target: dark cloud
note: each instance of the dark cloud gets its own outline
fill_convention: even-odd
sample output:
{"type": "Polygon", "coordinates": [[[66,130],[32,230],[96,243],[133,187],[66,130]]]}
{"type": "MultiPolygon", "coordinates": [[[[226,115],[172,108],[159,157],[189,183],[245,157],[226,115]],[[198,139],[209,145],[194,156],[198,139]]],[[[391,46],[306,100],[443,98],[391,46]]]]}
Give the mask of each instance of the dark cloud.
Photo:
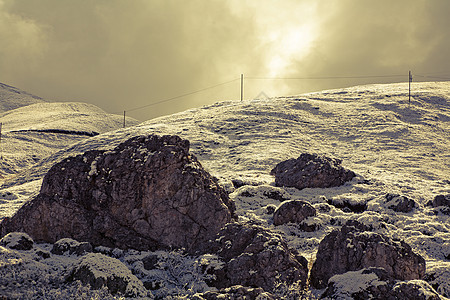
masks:
{"type": "MultiPolygon", "coordinates": [[[[284,77],[405,74],[410,70],[423,72],[448,71],[449,38],[448,37],[450,2],[446,0],[428,0],[370,1],[350,0],[330,1],[266,0],[262,1],[178,0],[0,0],[0,81],[14,85],[48,99],[63,101],[83,101],[95,104],[110,112],[119,112],[173,97],[237,78],[242,72],[247,76],[273,76],[284,77]]],[[[239,98],[239,81],[204,92],[131,112],[129,114],[142,120],[222,100],[239,98]]],[[[272,96],[350,85],[374,81],[342,80],[309,80],[305,81],[257,80],[248,79],[245,83],[246,98],[254,97],[262,91],[272,96]]],[[[397,77],[378,81],[399,81],[397,77]]]]}
{"type": "MultiPolygon", "coordinates": [[[[344,0],[330,5],[330,1],[321,3],[319,10],[323,15],[317,19],[321,24],[313,47],[307,56],[294,59],[292,76],[312,76],[391,75],[404,74],[404,78],[341,79],[308,81],[306,89],[314,90],[365,83],[405,81],[409,70],[415,74],[439,72],[450,74],[450,62],[447,58],[450,42],[449,36],[450,20],[446,15],[450,10],[450,2],[445,0],[432,0],[366,1],[344,0]]],[[[292,89],[296,88],[291,84],[292,89]]]]}

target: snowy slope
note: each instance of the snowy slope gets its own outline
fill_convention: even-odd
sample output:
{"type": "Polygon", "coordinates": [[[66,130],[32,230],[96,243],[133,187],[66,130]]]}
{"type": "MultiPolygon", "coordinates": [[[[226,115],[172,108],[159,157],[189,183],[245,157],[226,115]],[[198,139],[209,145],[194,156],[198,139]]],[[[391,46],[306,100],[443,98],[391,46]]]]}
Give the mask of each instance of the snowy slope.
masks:
{"type": "MultiPolygon", "coordinates": [[[[37,162],[57,151],[63,149],[76,142],[82,141],[93,135],[117,129],[123,127],[123,116],[109,114],[94,105],[83,103],[55,103],[45,102],[41,99],[19,90],[2,84],[0,88],[0,102],[5,111],[0,113],[0,121],[2,125],[2,134],[0,144],[0,183],[22,171],[26,171],[37,162]]],[[[128,117],[127,124],[136,125],[138,121],[128,117]]]]}
{"type": "Polygon", "coordinates": [[[14,109],[24,106],[32,104],[44,102],[43,98],[38,97],[16,88],[2,83],[0,83],[0,113],[3,112],[14,109]]]}
{"type": "Polygon", "coordinates": [[[78,142],[47,157],[38,157],[37,162],[29,171],[7,179],[0,190],[5,199],[0,202],[0,218],[11,215],[23,203],[38,191],[42,177],[53,164],[65,158],[93,149],[110,149],[132,136],[144,134],[176,134],[191,141],[191,150],[207,170],[219,179],[236,203],[239,219],[252,221],[282,233],[291,245],[309,260],[314,259],[318,244],[324,235],[353,218],[373,227],[374,231],[405,240],[419,253],[425,257],[429,269],[444,274],[440,278],[448,283],[442,287],[450,294],[450,217],[425,205],[437,195],[450,193],[450,83],[413,83],[413,98],[408,102],[408,84],[370,85],[301,95],[260,100],[226,101],[151,120],[133,127],[109,132],[78,142]],[[296,157],[305,152],[323,154],[343,160],[343,165],[359,174],[352,182],[337,188],[299,190],[275,187],[270,171],[280,161],[296,157]],[[303,199],[313,204],[320,213],[307,221],[319,227],[316,232],[301,232],[296,225],[273,226],[271,215],[266,213],[269,205],[278,206],[280,202],[267,196],[268,192],[275,192],[287,199],[303,199]],[[404,195],[416,201],[420,207],[409,213],[397,213],[388,208],[384,197],[388,193],[404,195]],[[347,212],[326,204],[330,201],[365,202],[368,208],[364,213],[347,212]],[[241,180],[245,185],[237,189],[233,187],[232,180],[241,180]]]}

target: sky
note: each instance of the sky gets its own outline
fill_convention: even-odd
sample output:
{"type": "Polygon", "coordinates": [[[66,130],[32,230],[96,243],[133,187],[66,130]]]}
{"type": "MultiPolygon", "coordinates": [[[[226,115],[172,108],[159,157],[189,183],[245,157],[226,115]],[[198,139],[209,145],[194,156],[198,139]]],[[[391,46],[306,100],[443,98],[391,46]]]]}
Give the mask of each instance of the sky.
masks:
{"type": "Polygon", "coordinates": [[[446,0],[252,0],[0,0],[0,82],[14,86],[51,101],[78,101],[92,103],[111,113],[126,114],[142,121],[223,100],[240,100],[240,75],[244,74],[244,99],[254,99],[261,95],[282,96],[368,83],[407,82],[409,69],[413,74],[414,81],[450,79],[450,17],[450,1],[446,0]],[[385,76],[390,77],[345,78],[344,77],[385,76]]]}

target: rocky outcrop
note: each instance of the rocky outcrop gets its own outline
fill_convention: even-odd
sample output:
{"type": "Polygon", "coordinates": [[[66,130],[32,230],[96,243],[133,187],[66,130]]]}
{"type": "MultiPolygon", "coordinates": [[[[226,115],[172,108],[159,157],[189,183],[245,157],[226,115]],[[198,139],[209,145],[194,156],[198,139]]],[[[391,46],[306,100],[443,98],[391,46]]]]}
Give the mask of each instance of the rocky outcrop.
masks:
{"type": "Polygon", "coordinates": [[[7,248],[18,250],[29,250],[33,249],[34,242],[32,238],[27,234],[22,232],[11,232],[5,236],[1,239],[0,240],[0,246],[9,247],[7,248]]]}
{"type": "Polygon", "coordinates": [[[356,176],[354,172],[349,170],[344,169],[341,165],[342,161],[338,159],[334,159],[314,154],[302,154],[296,159],[291,159],[278,163],[270,173],[275,176],[275,184],[278,186],[294,187],[299,189],[308,188],[326,188],[339,186],[350,180],[356,176]]]}
{"type": "Polygon", "coordinates": [[[290,222],[295,223],[300,223],[309,217],[316,215],[316,210],[312,205],[307,202],[299,200],[292,200],[290,201],[286,201],[281,204],[274,212],[273,221],[274,225],[280,225],[285,224],[290,222]]]}
{"type": "Polygon", "coordinates": [[[172,247],[181,247],[190,248],[214,236],[232,217],[234,207],[226,192],[218,185],[217,180],[207,173],[196,158],[189,153],[189,142],[176,136],[161,136],[152,135],[134,137],[121,144],[111,151],[89,151],[82,155],[68,158],[53,166],[45,176],[39,195],[21,208],[11,219],[5,219],[1,225],[1,235],[14,231],[25,231],[37,241],[53,242],[66,237],[89,242],[95,246],[102,245],[107,247],[128,248],[143,250],[172,247]]]}
{"type": "Polygon", "coordinates": [[[238,285],[253,287],[259,287],[268,292],[272,292],[278,282],[285,282],[287,286],[298,282],[301,287],[306,285],[308,271],[307,266],[307,260],[298,254],[295,250],[289,249],[285,241],[278,235],[260,226],[235,223],[229,223],[216,236],[216,237],[203,245],[198,251],[198,253],[213,253],[219,256],[226,263],[221,270],[212,270],[217,279],[209,284],[220,289],[238,285]]]}
{"type": "Polygon", "coordinates": [[[412,211],[416,208],[418,207],[417,203],[413,200],[405,196],[393,194],[386,194],[385,198],[386,200],[386,205],[388,209],[391,209],[397,212],[399,212],[408,213],[412,211]]]}
{"type": "Polygon", "coordinates": [[[76,280],[80,280],[84,284],[89,284],[92,289],[99,289],[106,285],[111,294],[121,294],[127,297],[148,297],[149,295],[142,282],[121,262],[117,259],[109,257],[99,253],[89,253],[79,259],[77,263],[71,271],[67,279],[70,283],[76,280]]]}
{"type": "Polygon", "coordinates": [[[334,275],[365,268],[374,267],[384,268],[389,276],[395,279],[404,280],[421,279],[425,273],[425,260],[421,256],[414,253],[409,245],[402,241],[395,241],[387,237],[380,234],[368,231],[365,226],[354,221],[345,225],[339,230],[335,230],[329,234],[320,242],[316,258],[311,270],[310,277],[311,285],[317,288],[322,288],[326,287],[328,280],[334,275]]]}
{"type": "Polygon", "coordinates": [[[387,300],[406,299],[435,300],[441,299],[440,295],[426,282],[421,280],[397,281],[392,278],[388,274],[383,268],[370,268],[357,271],[350,271],[340,275],[336,275],[330,278],[326,291],[322,294],[321,299],[383,299],[387,300]]]}

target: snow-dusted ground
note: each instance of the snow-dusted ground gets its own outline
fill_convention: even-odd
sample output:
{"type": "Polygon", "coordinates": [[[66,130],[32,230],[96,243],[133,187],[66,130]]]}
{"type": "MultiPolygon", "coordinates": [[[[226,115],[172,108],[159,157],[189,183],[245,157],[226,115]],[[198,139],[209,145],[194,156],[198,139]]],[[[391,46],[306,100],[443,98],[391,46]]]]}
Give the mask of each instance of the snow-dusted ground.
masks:
{"type": "MultiPolygon", "coordinates": [[[[2,162],[1,175],[14,170],[13,175],[5,177],[0,192],[0,219],[11,215],[26,201],[38,192],[43,175],[55,162],[91,149],[109,149],[132,136],[144,134],[176,134],[191,141],[191,150],[210,173],[217,177],[236,203],[239,219],[252,221],[279,232],[301,253],[313,262],[319,241],[331,230],[339,227],[349,219],[355,219],[373,227],[373,231],[404,240],[427,260],[427,271],[440,274],[436,281],[442,294],[450,295],[450,216],[425,205],[437,195],[450,193],[450,83],[445,82],[431,83],[414,83],[411,103],[408,102],[408,84],[371,85],[263,100],[226,101],[151,120],[129,128],[106,132],[108,125],[101,131],[95,121],[82,127],[83,121],[72,127],[62,122],[56,123],[63,129],[105,132],[95,137],[77,136],[75,140],[65,141],[60,134],[53,141],[51,134],[25,131],[13,134],[16,144],[8,145],[8,131],[2,143],[2,157],[13,155],[33,159],[36,163],[21,165],[20,159],[10,159],[6,165],[2,162]],[[305,152],[313,152],[341,159],[345,167],[356,172],[358,176],[348,184],[337,188],[300,190],[275,187],[270,171],[280,161],[296,157],[305,152]],[[315,232],[303,232],[295,225],[274,226],[266,207],[280,205],[279,196],[285,199],[301,199],[312,202],[319,214],[307,221],[319,227],[315,232]],[[419,207],[408,213],[399,213],[387,208],[385,197],[387,193],[404,195],[418,203],[419,207]],[[367,211],[360,213],[345,212],[328,204],[327,202],[367,202],[367,211]],[[239,180],[246,185],[237,189],[233,187],[232,180],[239,180]],[[38,150],[32,155],[31,148],[38,150]]],[[[0,121],[14,125],[14,130],[46,128],[50,123],[28,119],[26,111],[33,105],[1,115],[0,121]]]]}

